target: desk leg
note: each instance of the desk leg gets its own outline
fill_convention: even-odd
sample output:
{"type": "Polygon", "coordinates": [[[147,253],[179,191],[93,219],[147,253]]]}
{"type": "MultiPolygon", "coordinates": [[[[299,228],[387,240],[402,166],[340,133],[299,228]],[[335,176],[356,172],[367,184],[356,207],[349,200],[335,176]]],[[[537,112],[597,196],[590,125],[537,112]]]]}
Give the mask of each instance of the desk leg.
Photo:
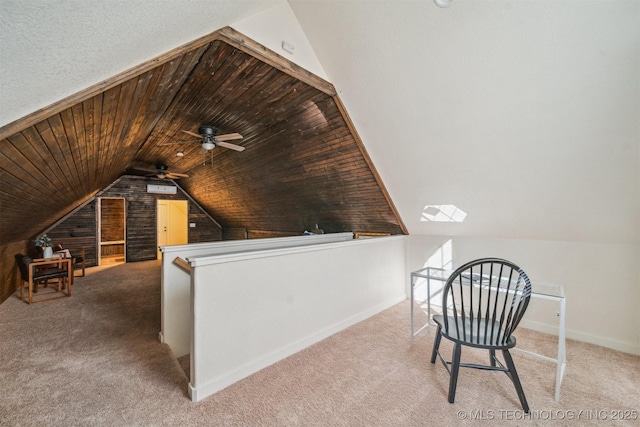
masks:
{"type": "Polygon", "coordinates": [[[432,324],[431,315],[431,299],[430,282],[430,278],[427,278],[427,324],[430,325],[432,324]]]}
{"type": "Polygon", "coordinates": [[[556,378],[555,401],[560,402],[560,388],[564,376],[566,365],[566,351],[565,328],[565,310],[566,304],[565,298],[562,298],[560,302],[560,314],[559,325],[558,346],[557,367],[556,378]]]}
{"type": "Polygon", "coordinates": [[[410,282],[411,287],[410,292],[411,312],[410,317],[411,315],[410,324],[411,342],[413,345],[414,339],[414,280],[415,280],[413,276],[411,276],[411,284],[410,282]]]}
{"type": "Polygon", "coordinates": [[[411,281],[411,321],[411,339],[412,345],[415,337],[426,328],[432,325],[431,318],[431,306],[430,301],[431,297],[430,286],[430,280],[431,279],[427,278],[427,314],[428,318],[426,323],[419,328],[418,331],[415,331],[415,321],[414,317],[415,313],[415,284],[416,278],[412,276],[411,281]]]}

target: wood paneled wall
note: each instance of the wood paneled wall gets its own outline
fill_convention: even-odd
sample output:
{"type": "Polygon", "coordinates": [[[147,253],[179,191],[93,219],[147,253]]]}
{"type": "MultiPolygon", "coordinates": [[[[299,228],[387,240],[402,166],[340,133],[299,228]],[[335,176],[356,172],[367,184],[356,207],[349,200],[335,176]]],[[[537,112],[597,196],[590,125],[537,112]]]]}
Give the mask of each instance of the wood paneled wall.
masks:
{"type": "MultiPolygon", "coordinates": [[[[178,187],[177,194],[173,195],[167,195],[147,193],[147,184],[160,185],[172,185],[170,181],[161,181],[154,178],[149,178],[130,176],[123,176],[107,189],[99,193],[96,197],[116,197],[125,199],[126,227],[126,245],[127,262],[131,262],[157,259],[156,203],[158,199],[189,200],[189,208],[188,221],[197,225],[190,228],[188,238],[190,243],[221,240],[222,232],[219,225],[178,187]]],[[[96,202],[92,201],[50,230],[49,234],[56,243],[61,243],[68,247],[84,247],[87,258],[87,266],[97,266],[97,229],[96,202]]],[[[109,199],[102,199],[103,203],[109,199]]]]}

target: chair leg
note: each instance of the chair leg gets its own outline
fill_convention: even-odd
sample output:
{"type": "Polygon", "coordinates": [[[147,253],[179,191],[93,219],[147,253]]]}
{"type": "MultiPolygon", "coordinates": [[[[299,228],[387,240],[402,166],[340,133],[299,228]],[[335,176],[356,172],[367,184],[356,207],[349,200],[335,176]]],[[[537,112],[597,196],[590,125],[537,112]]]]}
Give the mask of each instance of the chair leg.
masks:
{"type": "Polygon", "coordinates": [[[437,354],[438,354],[439,347],[441,340],[442,335],[441,334],[441,328],[439,325],[438,327],[434,341],[434,343],[431,358],[431,363],[435,363],[437,354]]]}
{"type": "Polygon", "coordinates": [[[509,375],[515,387],[522,406],[525,413],[529,413],[529,407],[520,381],[516,370],[515,365],[508,349],[502,350],[502,352],[509,371],[509,375]]]}
{"type": "Polygon", "coordinates": [[[490,364],[492,367],[496,367],[496,356],[495,349],[490,349],[490,364]]]}
{"type": "Polygon", "coordinates": [[[457,343],[454,344],[453,355],[451,365],[449,391],[448,400],[450,403],[454,403],[455,395],[456,391],[458,374],[460,365],[461,353],[461,344],[457,343]]]}

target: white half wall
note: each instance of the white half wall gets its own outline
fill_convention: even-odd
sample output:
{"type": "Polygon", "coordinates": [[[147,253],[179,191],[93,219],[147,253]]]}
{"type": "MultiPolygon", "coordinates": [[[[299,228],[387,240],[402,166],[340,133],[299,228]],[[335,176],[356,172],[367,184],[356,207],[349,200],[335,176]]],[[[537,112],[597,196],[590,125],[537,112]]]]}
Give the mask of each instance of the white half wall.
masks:
{"type": "Polygon", "coordinates": [[[164,246],[160,248],[163,253],[161,275],[161,322],[160,341],[168,344],[175,356],[180,357],[189,353],[190,349],[190,342],[191,320],[190,314],[191,304],[191,275],[173,262],[177,258],[188,260],[193,257],[218,255],[269,249],[311,245],[352,240],[354,233],[332,233],[320,235],[299,236],[245,240],[207,242],[183,245],[164,246]]]}
{"type": "MultiPolygon", "coordinates": [[[[409,267],[412,271],[422,268],[431,259],[431,267],[438,263],[452,261],[454,268],[471,259],[494,256],[508,259],[519,265],[529,276],[533,282],[560,284],[564,286],[566,295],[566,326],[567,338],[592,343],[628,353],[640,355],[640,272],[639,268],[640,250],[638,245],[508,239],[489,239],[458,237],[411,235],[409,245],[409,267]]],[[[555,313],[558,308],[551,306],[546,307],[541,302],[532,302],[523,321],[523,326],[543,332],[557,334],[555,313]]]]}
{"type": "Polygon", "coordinates": [[[251,252],[192,259],[192,310],[193,332],[191,355],[190,395],[193,401],[198,401],[253,373],[406,299],[405,285],[406,281],[405,236],[394,236],[302,247],[251,252]]]}

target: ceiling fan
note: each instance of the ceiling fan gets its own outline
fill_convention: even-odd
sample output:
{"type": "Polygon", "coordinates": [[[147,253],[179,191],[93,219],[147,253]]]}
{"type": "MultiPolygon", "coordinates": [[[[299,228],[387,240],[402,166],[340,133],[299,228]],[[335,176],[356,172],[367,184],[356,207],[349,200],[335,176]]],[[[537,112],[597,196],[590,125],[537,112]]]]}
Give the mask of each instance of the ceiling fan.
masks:
{"type": "Polygon", "coordinates": [[[159,163],[155,165],[135,165],[131,168],[134,170],[148,173],[147,177],[148,176],[155,176],[160,179],[172,179],[187,178],[190,176],[183,173],[173,172],[169,172],[168,168],[165,164],[159,163]]]}
{"type": "Polygon", "coordinates": [[[217,146],[241,152],[246,148],[226,141],[239,140],[243,138],[239,133],[232,133],[220,135],[217,135],[217,129],[212,126],[207,125],[199,127],[198,133],[185,130],[182,130],[182,132],[194,137],[201,139],[202,153],[211,150],[217,146]]]}

